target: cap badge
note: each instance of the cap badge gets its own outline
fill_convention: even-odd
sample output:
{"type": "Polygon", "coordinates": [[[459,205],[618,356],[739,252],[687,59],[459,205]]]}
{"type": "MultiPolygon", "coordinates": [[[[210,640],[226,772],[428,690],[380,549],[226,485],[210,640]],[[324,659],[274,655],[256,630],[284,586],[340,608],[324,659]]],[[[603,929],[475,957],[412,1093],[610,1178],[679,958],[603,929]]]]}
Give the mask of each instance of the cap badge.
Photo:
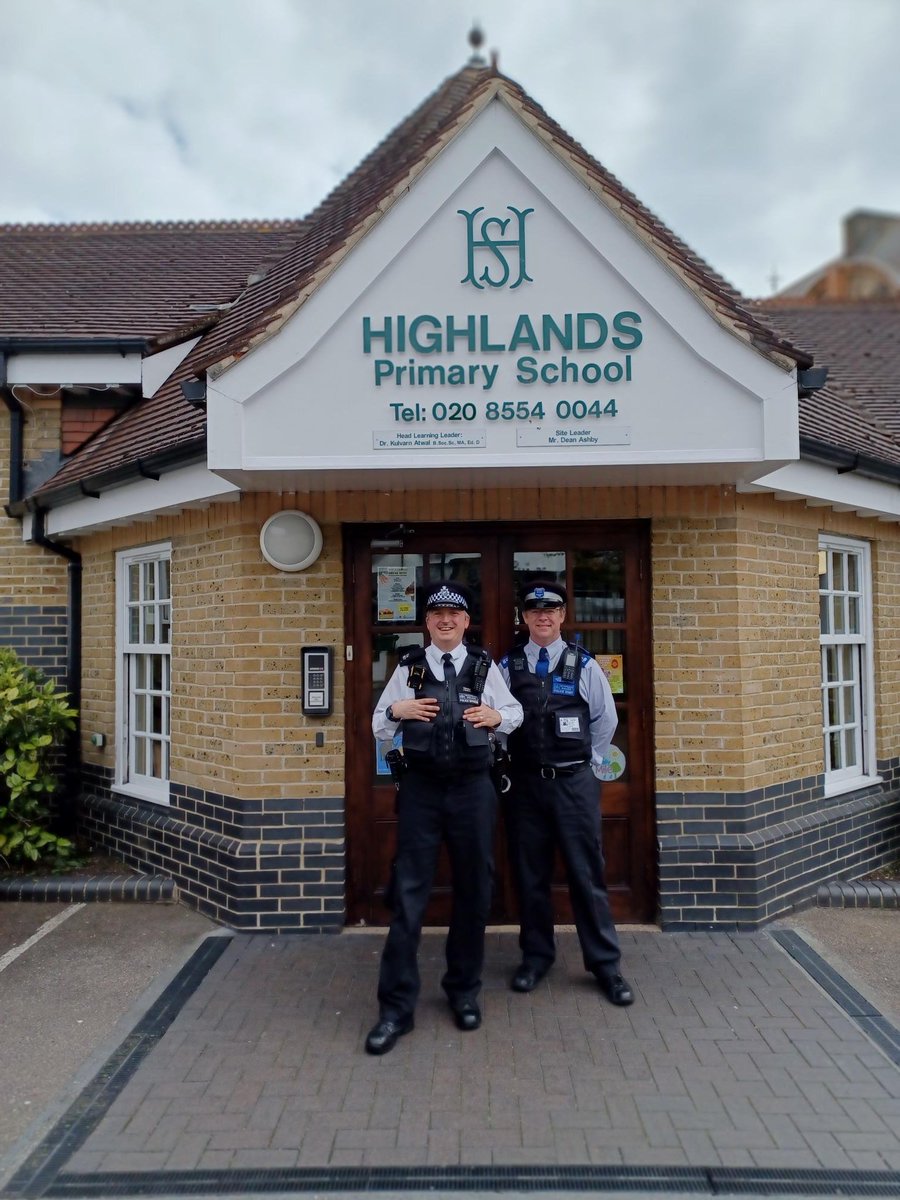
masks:
{"type": "Polygon", "coordinates": [[[451,606],[466,609],[468,607],[465,599],[460,593],[452,590],[444,585],[430,596],[427,603],[429,607],[451,606]]]}

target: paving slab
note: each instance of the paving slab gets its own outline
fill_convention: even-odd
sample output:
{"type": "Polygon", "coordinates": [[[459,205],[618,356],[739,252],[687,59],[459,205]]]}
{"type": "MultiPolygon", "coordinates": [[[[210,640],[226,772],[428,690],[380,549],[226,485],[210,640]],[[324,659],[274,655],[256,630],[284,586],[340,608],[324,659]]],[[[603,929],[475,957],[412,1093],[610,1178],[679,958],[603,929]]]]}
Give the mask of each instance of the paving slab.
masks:
{"type": "Polygon", "coordinates": [[[443,936],[427,932],[421,947],[423,990],[414,1031],[381,1059],[364,1054],[364,1035],[376,1016],[375,989],[383,933],[348,931],[340,936],[208,938],[205,962],[189,964],[158,1012],[93,1095],[84,1094],[60,1137],[43,1145],[10,1177],[4,1194],[62,1196],[216,1194],[302,1190],[390,1192],[400,1179],[405,1195],[417,1179],[429,1194],[477,1189],[536,1192],[543,1178],[553,1191],[638,1189],[649,1181],[708,1194],[731,1187],[774,1196],[782,1179],[794,1195],[805,1171],[807,1194],[900,1194],[900,1043],[874,1041],[859,1020],[878,1013],[871,1005],[844,1008],[779,940],[780,929],[751,934],[661,932],[623,930],[623,967],[638,996],[632,1008],[610,1007],[583,969],[575,935],[561,934],[558,964],[531,995],[512,994],[506,984],[518,957],[514,932],[490,933],[481,1029],[468,1035],[456,1030],[442,995],[443,936]]]}

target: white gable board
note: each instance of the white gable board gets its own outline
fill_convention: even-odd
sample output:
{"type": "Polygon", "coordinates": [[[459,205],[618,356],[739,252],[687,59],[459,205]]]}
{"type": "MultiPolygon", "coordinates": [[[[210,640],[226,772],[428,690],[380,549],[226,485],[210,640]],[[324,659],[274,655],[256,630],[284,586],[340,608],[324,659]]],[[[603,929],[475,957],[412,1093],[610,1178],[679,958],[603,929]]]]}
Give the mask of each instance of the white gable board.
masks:
{"type": "Polygon", "coordinates": [[[354,486],[385,486],[386,479],[430,483],[453,476],[497,480],[510,472],[560,482],[625,478],[740,480],[798,457],[796,379],[721,326],[672,270],[664,264],[499,100],[493,101],[433,162],[278,333],[209,383],[209,467],[245,486],[312,486],[340,481],[342,472],[354,471],[354,486]]]}

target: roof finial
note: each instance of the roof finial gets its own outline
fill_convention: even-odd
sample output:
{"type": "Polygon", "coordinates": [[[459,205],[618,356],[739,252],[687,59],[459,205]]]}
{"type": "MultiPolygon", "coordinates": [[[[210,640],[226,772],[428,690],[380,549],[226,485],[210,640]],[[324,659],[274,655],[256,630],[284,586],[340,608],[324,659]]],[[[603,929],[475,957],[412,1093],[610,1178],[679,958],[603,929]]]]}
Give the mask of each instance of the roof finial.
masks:
{"type": "Polygon", "coordinates": [[[485,65],[485,61],[479,52],[484,42],[484,34],[476,19],[468,36],[468,40],[473,52],[468,65],[477,66],[481,66],[485,65]]]}

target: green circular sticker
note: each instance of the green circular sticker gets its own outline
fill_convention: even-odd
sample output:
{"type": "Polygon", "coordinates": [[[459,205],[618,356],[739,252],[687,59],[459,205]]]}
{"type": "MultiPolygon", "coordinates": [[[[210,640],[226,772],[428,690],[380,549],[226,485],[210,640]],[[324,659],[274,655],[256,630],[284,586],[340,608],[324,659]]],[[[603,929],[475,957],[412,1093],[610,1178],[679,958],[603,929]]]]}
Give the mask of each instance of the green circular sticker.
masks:
{"type": "Polygon", "coordinates": [[[603,781],[612,781],[623,775],[626,765],[625,756],[619,748],[612,744],[603,759],[599,778],[603,781]]]}

